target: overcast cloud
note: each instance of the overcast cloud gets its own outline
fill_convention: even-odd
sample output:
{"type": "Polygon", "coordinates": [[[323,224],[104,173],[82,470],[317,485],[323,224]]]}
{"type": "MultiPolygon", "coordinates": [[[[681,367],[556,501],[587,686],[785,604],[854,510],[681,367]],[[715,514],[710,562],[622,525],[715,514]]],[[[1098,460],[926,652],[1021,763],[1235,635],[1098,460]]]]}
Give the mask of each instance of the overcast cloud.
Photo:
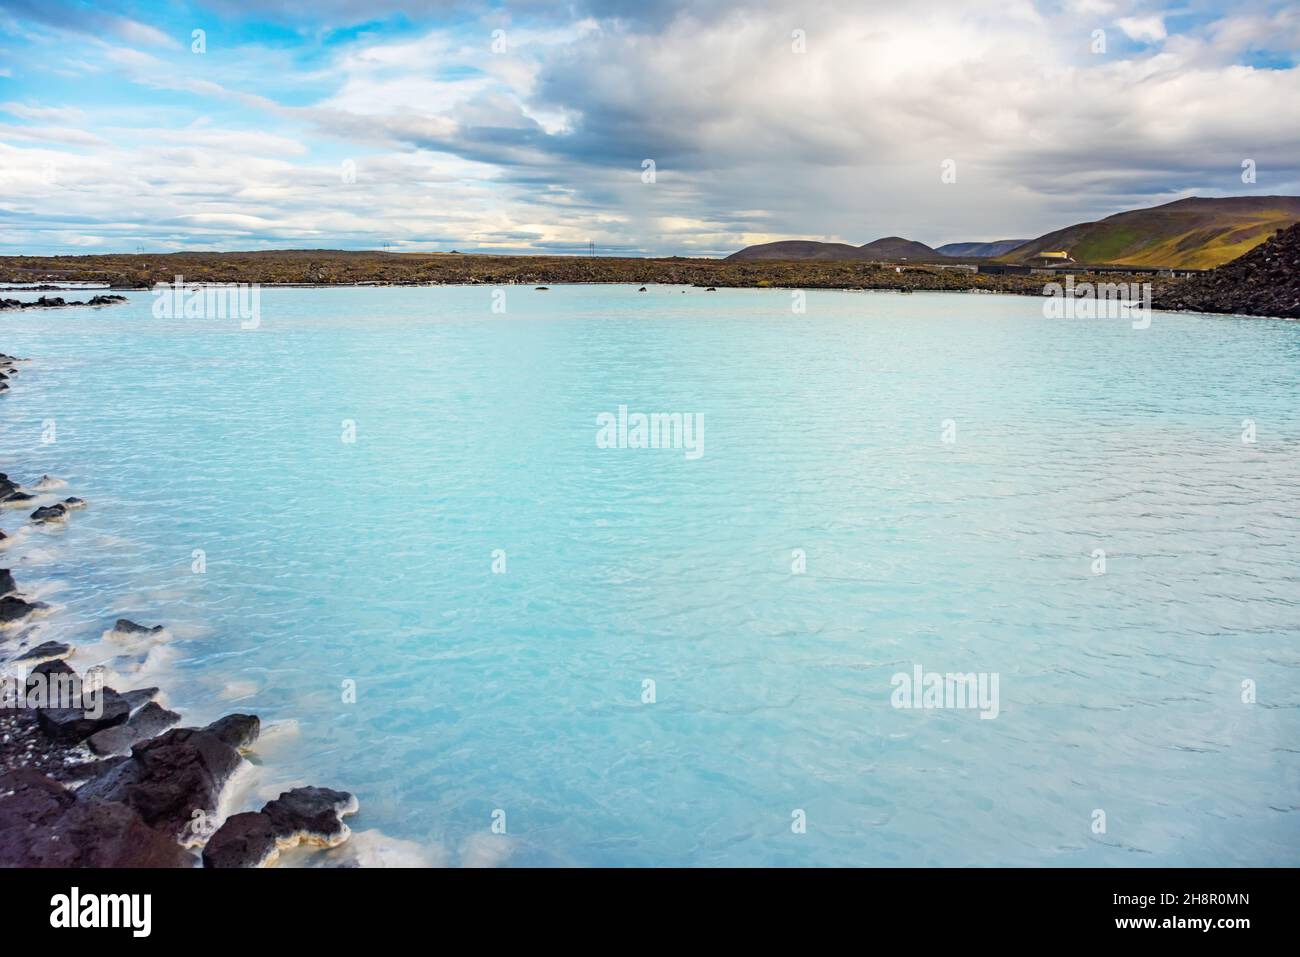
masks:
{"type": "Polygon", "coordinates": [[[892,234],[934,243],[1028,237],[1123,209],[1195,195],[1300,194],[1300,13],[1295,5],[1268,1],[1158,5],[1097,0],[970,2],[626,2],[320,1],[304,16],[296,4],[215,0],[207,4],[73,3],[0,0],[0,253],[316,247],[541,251],[585,249],[589,239],[606,253],[716,255],[775,238],[810,238],[860,243],[892,234]],[[206,51],[193,53],[193,30],[205,30],[206,51]],[[1255,162],[1256,183],[1241,181],[1245,160],[1255,162]],[[644,160],[656,163],[655,182],[643,182],[644,160]],[[957,181],[941,181],[948,160],[957,181]]]}

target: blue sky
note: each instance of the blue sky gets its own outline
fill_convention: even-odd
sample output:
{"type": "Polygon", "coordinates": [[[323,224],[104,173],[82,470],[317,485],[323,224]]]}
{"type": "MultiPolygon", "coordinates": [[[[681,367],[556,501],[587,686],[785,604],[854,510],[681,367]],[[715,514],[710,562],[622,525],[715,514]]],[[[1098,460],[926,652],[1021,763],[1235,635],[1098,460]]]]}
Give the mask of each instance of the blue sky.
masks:
{"type": "Polygon", "coordinates": [[[540,252],[584,250],[590,240],[604,253],[714,255],[781,237],[861,242],[896,234],[930,243],[1027,237],[1124,209],[1191,195],[1300,194],[1300,8],[1269,0],[1168,5],[1097,0],[899,3],[802,0],[512,2],[347,0],[84,3],[65,0],[0,0],[0,254],[327,247],[540,252]],[[1254,163],[1255,183],[1241,181],[1246,160],[1254,163]],[[653,183],[643,173],[645,159],[655,162],[653,183]]]}

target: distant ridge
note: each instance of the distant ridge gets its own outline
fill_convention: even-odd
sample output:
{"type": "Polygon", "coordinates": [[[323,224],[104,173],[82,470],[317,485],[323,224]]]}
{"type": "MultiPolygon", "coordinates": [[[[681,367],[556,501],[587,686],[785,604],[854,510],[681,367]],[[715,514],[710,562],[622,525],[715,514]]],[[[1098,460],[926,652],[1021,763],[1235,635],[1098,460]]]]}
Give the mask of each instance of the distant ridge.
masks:
{"type": "Polygon", "coordinates": [[[935,251],[945,256],[959,258],[994,258],[1006,254],[1030,241],[1026,239],[1013,239],[988,242],[964,242],[950,243],[937,247],[935,251]]]}
{"type": "Polygon", "coordinates": [[[1278,231],[1300,221],[1300,196],[1241,196],[1218,198],[1193,197],[1152,207],[1124,211],[1094,222],[1079,223],[1029,240],[951,243],[935,248],[896,236],[887,237],[856,247],[847,244],[810,241],[783,241],[750,246],[728,256],[728,260],[858,260],[903,261],[938,264],[985,259],[1021,265],[1032,263],[1048,253],[1065,253],[1068,258],[1052,257],[1055,261],[1073,261],[1079,264],[1176,268],[1212,268],[1242,256],[1278,231]]]}
{"type": "Polygon", "coordinates": [[[725,258],[734,261],[856,260],[871,261],[886,261],[904,260],[920,262],[944,262],[947,258],[925,244],[891,235],[857,247],[846,244],[803,240],[780,241],[749,246],[725,258]]]}

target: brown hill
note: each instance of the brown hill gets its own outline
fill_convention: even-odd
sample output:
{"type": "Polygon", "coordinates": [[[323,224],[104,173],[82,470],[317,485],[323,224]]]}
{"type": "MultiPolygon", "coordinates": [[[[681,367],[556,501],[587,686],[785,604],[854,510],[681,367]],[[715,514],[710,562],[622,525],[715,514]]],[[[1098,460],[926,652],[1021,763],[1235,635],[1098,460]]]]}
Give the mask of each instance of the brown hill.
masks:
{"type": "Polygon", "coordinates": [[[948,259],[927,245],[891,235],[857,247],[846,244],[799,240],[774,242],[750,246],[728,256],[726,260],[745,261],[762,260],[783,261],[818,260],[845,261],[849,260],[882,261],[944,262],[948,259]]]}
{"type": "Polygon", "coordinates": [[[1245,196],[1220,198],[1193,197],[1153,207],[1122,212],[1095,222],[1077,224],[1039,237],[998,258],[1004,262],[1027,263],[1046,252],[1063,251],[1080,264],[1199,268],[1213,268],[1239,257],[1267,239],[1278,229],[1300,221],[1300,196],[1245,196]]]}

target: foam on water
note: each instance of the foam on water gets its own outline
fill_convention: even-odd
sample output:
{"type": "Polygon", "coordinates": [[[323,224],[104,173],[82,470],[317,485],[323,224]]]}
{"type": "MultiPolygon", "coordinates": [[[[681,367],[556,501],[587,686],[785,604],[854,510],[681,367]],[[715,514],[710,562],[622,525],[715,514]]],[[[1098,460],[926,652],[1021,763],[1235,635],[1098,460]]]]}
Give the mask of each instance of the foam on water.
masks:
{"type": "MultiPolygon", "coordinates": [[[[324,853],[341,862],[420,859],[439,864],[838,864],[1287,865],[1300,858],[1300,653],[1300,324],[1158,314],[1147,331],[1120,320],[1044,320],[1037,300],[990,296],[809,292],[807,314],[791,314],[789,292],[555,286],[546,295],[511,286],[505,315],[491,313],[491,288],[263,289],[258,331],[221,321],[154,319],[147,293],[122,306],[8,316],[2,351],[33,358],[0,409],[6,472],[20,482],[54,474],[90,503],[62,528],[25,531],[3,553],[25,592],[50,596],[41,634],[93,649],[117,616],[168,624],[169,642],[127,653],[191,723],[237,709],[294,729],[258,746],[263,767],[231,804],[242,809],[289,781],[347,789],[361,800],[350,845],[324,853]],[[1000,713],[891,708],[891,676],[913,668],[999,674],[1000,713]],[[698,461],[671,450],[597,448],[597,415],[619,410],[702,413],[708,443],[698,461]],[[1256,422],[1258,442],[1242,444],[1243,419],[1256,422]],[[1107,552],[1106,574],[1091,573],[1096,548],[1107,552]],[[807,573],[791,574],[795,549],[806,554],[807,573]],[[1254,682],[1258,703],[1242,703],[1242,681],[1254,682]],[[956,423],[956,444],[940,441],[945,419],[956,423]]],[[[0,528],[13,535],[30,509],[0,511],[0,528]]]]}

